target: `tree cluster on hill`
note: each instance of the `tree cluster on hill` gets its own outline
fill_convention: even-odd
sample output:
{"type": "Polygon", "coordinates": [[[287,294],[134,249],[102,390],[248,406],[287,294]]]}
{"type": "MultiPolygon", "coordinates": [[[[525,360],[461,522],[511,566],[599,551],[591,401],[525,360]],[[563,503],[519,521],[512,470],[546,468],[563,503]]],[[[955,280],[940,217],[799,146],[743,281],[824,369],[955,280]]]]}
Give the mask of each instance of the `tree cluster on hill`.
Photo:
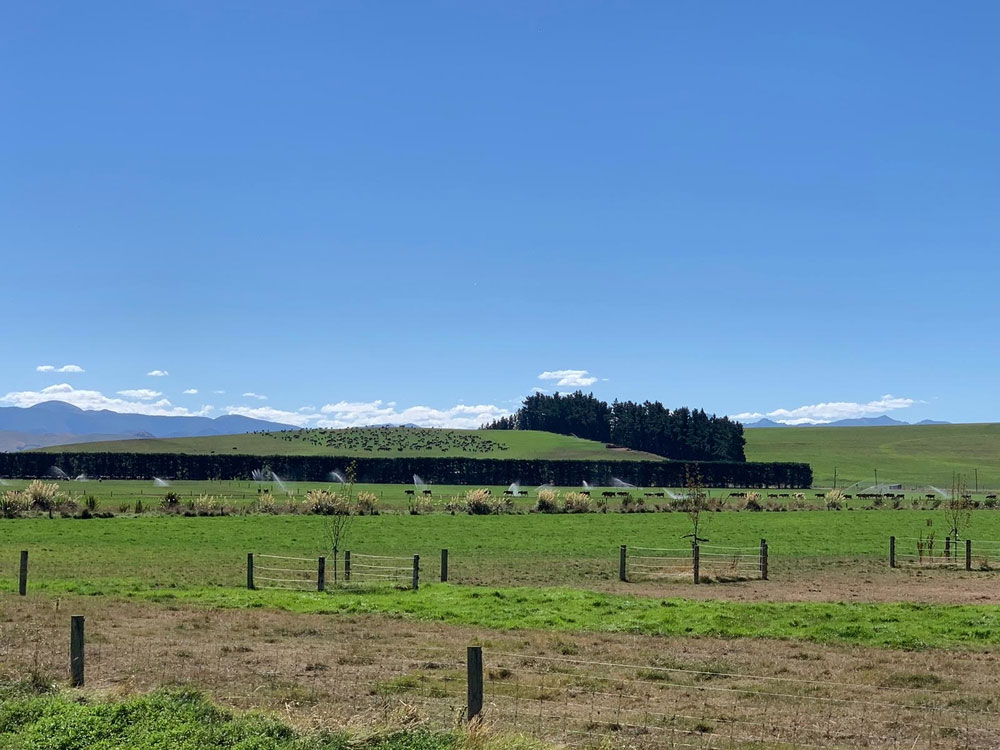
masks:
{"type": "Polygon", "coordinates": [[[726,417],[709,416],[704,410],[682,407],[671,411],[659,402],[614,401],[611,405],[581,391],[568,394],[536,394],[526,397],[518,412],[485,425],[485,429],[539,430],[605,442],[678,460],[723,461],[745,461],[743,425],[726,417]]]}

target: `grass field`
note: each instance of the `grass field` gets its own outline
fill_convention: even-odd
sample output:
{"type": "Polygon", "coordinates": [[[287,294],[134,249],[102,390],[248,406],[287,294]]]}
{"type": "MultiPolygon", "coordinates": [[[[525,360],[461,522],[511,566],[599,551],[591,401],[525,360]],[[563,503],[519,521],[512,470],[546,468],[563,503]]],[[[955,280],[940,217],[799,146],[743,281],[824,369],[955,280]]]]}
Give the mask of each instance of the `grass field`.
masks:
{"type": "Polygon", "coordinates": [[[49,453],[70,450],[76,452],[109,452],[259,455],[313,455],[387,457],[455,457],[521,459],[634,460],[663,460],[651,454],[617,448],[609,448],[602,443],[548,432],[406,428],[351,428],[340,430],[311,429],[172,439],[147,439],[76,444],[42,449],[49,453]]]}
{"type": "Polygon", "coordinates": [[[958,424],[951,425],[771,428],[745,430],[747,459],[754,461],[806,461],[812,466],[815,487],[832,487],[836,468],[839,487],[845,487],[857,482],[871,486],[877,469],[879,483],[900,483],[909,487],[935,485],[946,490],[951,487],[953,473],[964,474],[970,489],[974,488],[977,471],[979,488],[1000,488],[1000,424],[958,424]]]}
{"type": "MultiPolygon", "coordinates": [[[[695,585],[691,581],[622,583],[617,578],[618,546],[683,547],[691,520],[683,513],[482,516],[392,513],[354,518],[345,547],[356,553],[420,558],[422,583],[417,592],[385,586],[303,591],[245,589],[246,552],[314,558],[325,553],[324,518],[310,515],[122,516],[107,519],[31,518],[0,520],[0,678],[30,675],[36,684],[64,673],[67,614],[85,614],[88,624],[88,682],[103,693],[124,694],[136,713],[134,735],[112,721],[126,708],[15,695],[14,720],[0,720],[0,748],[88,748],[87,743],[44,744],[47,727],[76,727],[87,738],[108,734],[108,748],[139,747],[163,727],[143,724],[142,698],[128,697],[165,685],[195,686],[227,706],[274,711],[297,729],[219,714],[199,736],[205,747],[275,750],[340,747],[345,738],[316,735],[316,728],[349,727],[352,747],[394,748],[381,726],[407,729],[393,738],[416,750],[474,743],[470,750],[525,745],[523,740],[413,733],[413,725],[449,728],[464,705],[464,656],[467,643],[484,645],[489,727],[582,747],[685,747],[692,736],[715,747],[880,747],[993,748],[998,740],[995,696],[1000,689],[1000,614],[996,594],[1000,572],[887,568],[887,536],[912,536],[946,528],[943,511],[875,510],[708,514],[701,532],[710,544],[752,546],[767,537],[771,552],[771,580],[695,585]],[[30,551],[28,597],[15,596],[19,550],[30,551]],[[450,550],[449,583],[437,583],[442,548],[450,550]],[[252,744],[246,736],[248,725],[281,733],[252,744]]],[[[1000,511],[975,511],[968,534],[975,539],[1000,539],[1000,511]]],[[[178,706],[182,725],[192,714],[178,706]]]]}

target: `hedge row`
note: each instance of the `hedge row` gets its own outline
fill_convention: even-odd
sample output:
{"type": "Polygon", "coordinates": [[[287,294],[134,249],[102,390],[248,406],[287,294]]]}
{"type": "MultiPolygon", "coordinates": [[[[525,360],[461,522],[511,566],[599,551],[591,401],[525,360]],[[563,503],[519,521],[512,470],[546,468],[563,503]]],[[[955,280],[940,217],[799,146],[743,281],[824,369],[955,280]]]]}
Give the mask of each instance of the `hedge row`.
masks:
{"type": "Polygon", "coordinates": [[[502,485],[517,481],[527,484],[552,483],[559,486],[576,486],[586,481],[595,486],[609,486],[613,477],[638,486],[684,486],[688,467],[698,470],[704,485],[712,487],[785,488],[806,488],[812,484],[812,469],[803,463],[637,461],[532,460],[456,458],[358,458],[327,456],[276,456],[109,453],[22,453],[0,453],[0,476],[28,478],[48,475],[54,465],[70,476],[84,475],[114,479],[148,479],[155,477],[185,480],[207,480],[250,479],[253,471],[263,469],[276,472],[280,477],[300,481],[325,481],[332,469],[342,470],[356,460],[358,482],[410,484],[415,473],[427,482],[437,484],[502,485]]]}

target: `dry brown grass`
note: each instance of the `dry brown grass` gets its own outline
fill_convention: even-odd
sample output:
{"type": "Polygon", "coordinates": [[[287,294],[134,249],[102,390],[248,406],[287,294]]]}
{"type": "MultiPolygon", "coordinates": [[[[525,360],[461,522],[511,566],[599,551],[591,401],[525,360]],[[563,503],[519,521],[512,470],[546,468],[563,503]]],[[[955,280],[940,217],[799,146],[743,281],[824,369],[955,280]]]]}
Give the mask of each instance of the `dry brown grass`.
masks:
{"type": "Polygon", "coordinates": [[[64,679],[68,661],[68,615],[87,615],[87,687],[120,695],[178,683],[197,685],[225,705],[269,710],[304,728],[341,726],[374,727],[406,715],[442,729],[458,722],[465,702],[464,659],[467,644],[483,644],[486,668],[486,718],[492,725],[568,743],[608,738],[634,746],[736,747],[753,741],[825,746],[1000,748],[1000,717],[995,712],[1000,686],[1000,664],[995,654],[936,651],[915,653],[856,647],[830,647],[769,641],[498,631],[411,622],[376,616],[331,617],[255,610],[221,611],[86,598],[22,598],[0,595],[0,674],[22,678],[33,672],[64,679]]]}

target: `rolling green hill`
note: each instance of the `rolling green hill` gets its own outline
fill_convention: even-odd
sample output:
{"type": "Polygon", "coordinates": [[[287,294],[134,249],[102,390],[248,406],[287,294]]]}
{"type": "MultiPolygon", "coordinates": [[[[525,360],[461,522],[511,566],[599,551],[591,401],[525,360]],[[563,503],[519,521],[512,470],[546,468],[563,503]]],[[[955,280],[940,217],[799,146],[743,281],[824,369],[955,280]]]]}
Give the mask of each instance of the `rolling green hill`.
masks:
{"type": "Polygon", "coordinates": [[[147,439],[100,442],[49,447],[45,451],[161,453],[256,455],[323,455],[381,457],[458,457],[512,459],[641,460],[663,460],[653,454],[608,447],[603,443],[550,433],[534,431],[465,430],[412,428],[352,428],[339,430],[311,429],[172,439],[147,439]]]}
{"type": "Polygon", "coordinates": [[[951,488],[953,472],[964,474],[970,489],[974,489],[977,471],[979,488],[1000,488],[1000,424],[985,424],[772,428],[749,429],[745,431],[747,459],[753,461],[806,461],[813,467],[815,487],[832,486],[835,468],[840,487],[859,482],[864,486],[874,484],[876,468],[879,482],[951,488]]]}

